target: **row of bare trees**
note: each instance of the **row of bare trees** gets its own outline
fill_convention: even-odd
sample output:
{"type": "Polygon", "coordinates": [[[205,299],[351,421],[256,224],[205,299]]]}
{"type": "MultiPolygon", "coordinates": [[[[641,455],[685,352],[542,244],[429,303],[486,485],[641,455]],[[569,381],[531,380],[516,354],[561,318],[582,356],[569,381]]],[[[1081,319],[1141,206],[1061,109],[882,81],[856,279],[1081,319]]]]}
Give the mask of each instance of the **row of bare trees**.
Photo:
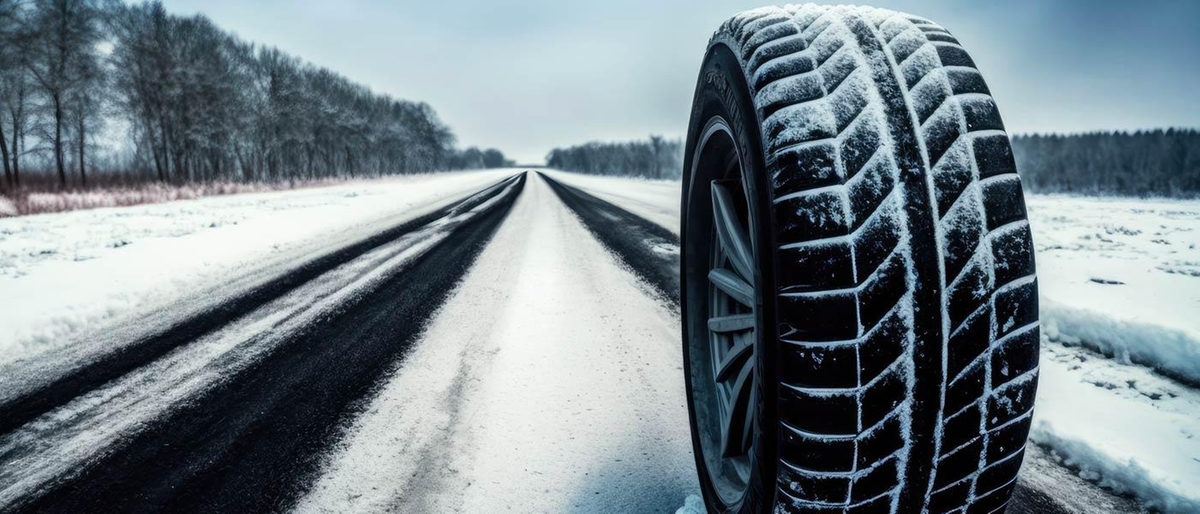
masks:
{"type": "Polygon", "coordinates": [[[652,134],[647,140],[620,142],[591,142],[565,148],[556,148],[549,152],[546,158],[549,167],[563,170],[602,175],[633,176],[660,179],[679,179],[682,171],[682,143],[678,140],[669,140],[652,134]]]}
{"type": "Polygon", "coordinates": [[[1062,135],[1055,134],[1015,136],[1012,141],[1015,158],[1024,183],[1033,192],[1064,192],[1109,195],[1156,196],[1195,198],[1200,196],[1200,131],[1193,129],[1162,129],[1132,132],[1102,132],[1062,135]]]}
{"type": "Polygon", "coordinates": [[[168,13],[158,1],[129,5],[117,0],[0,0],[0,151],[7,187],[18,187],[29,159],[55,173],[62,188],[70,181],[86,186],[90,173],[102,167],[170,183],[216,180],[267,181],[418,172],[452,168],[482,167],[505,159],[498,150],[454,149],[455,138],[429,105],[392,98],[275,49],[246,42],[220,29],[204,16],[183,17],[168,13]]]}

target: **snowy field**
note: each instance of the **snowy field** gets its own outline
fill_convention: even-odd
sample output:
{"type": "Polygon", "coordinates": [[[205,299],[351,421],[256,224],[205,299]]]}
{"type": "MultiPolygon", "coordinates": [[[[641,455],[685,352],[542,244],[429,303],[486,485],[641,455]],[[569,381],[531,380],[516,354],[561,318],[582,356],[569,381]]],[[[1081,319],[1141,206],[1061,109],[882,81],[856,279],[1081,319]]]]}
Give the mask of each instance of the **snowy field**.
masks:
{"type": "MultiPolygon", "coordinates": [[[[506,219],[400,364],[389,371],[335,447],[322,456],[321,473],[298,504],[302,512],[365,511],[672,511],[696,492],[678,350],[678,314],[617,262],[537,176],[533,174],[506,219]]],[[[1200,202],[1124,200],[1035,195],[1028,199],[1042,294],[1043,352],[1033,440],[1080,477],[1168,512],[1200,512],[1200,239],[1200,202]]],[[[21,368],[22,362],[69,346],[91,351],[162,320],[144,318],[147,312],[185,311],[285,270],[296,261],[435,210],[513,174],[512,170],[427,176],[296,191],[240,195],[154,205],[0,219],[0,373],[21,368]]],[[[554,176],[676,233],[679,228],[679,183],[550,173],[554,176]]],[[[181,392],[160,378],[184,372],[174,363],[205,347],[197,345],[171,355],[129,379],[162,389],[158,404],[181,392]]],[[[117,426],[136,426],[141,422],[94,402],[83,406],[117,426]]],[[[365,273],[373,262],[370,254],[347,270],[365,273]]],[[[341,288],[341,282],[325,281],[308,287],[341,288]]],[[[68,448],[59,465],[81,457],[68,448]]],[[[53,422],[73,423],[61,410],[53,422]]]]}

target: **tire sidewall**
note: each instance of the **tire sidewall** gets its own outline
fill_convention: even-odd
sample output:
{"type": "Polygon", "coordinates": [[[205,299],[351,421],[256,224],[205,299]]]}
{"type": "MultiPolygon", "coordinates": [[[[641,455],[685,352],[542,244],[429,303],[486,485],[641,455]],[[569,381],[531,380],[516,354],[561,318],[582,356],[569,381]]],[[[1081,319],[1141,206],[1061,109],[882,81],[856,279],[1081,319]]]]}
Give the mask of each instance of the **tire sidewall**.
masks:
{"type": "MultiPolygon", "coordinates": [[[[681,218],[681,300],[686,384],[694,454],[703,496],[711,512],[769,513],[774,505],[778,438],[776,376],[777,353],[774,290],[775,265],[772,203],[758,118],[744,74],[742,65],[728,45],[714,41],[707,53],[698,79],[688,133],[683,174],[681,218]],[[689,213],[689,205],[695,203],[711,211],[711,204],[703,199],[710,193],[704,186],[712,177],[693,177],[701,137],[709,121],[717,115],[728,122],[739,155],[748,195],[752,198],[751,228],[757,248],[756,290],[757,334],[755,353],[756,433],[750,456],[751,470],[746,493],[737,505],[724,505],[710,480],[699,436],[692,388],[689,342],[695,323],[689,309],[706,309],[706,283],[696,279],[700,270],[706,273],[709,264],[708,249],[688,248],[689,221],[698,217],[689,213]]],[[[691,231],[711,230],[711,226],[692,226],[691,231]]]]}

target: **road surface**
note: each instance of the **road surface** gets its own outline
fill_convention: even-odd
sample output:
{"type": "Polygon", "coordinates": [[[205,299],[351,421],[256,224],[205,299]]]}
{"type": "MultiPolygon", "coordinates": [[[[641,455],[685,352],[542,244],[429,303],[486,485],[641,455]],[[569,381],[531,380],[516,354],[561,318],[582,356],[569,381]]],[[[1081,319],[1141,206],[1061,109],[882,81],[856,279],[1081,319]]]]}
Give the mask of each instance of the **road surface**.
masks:
{"type": "MultiPolygon", "coordinates": [[[[583,191],[537,173],[515,175],[445,207],[294,267],[287,273],[228,294],[228,299],[92,359],[51,367],[39,379],[0,393],[0,512],[84,512],[429,511],[672,512],[696,491],[678,346],[678,239],[671,231],[583,191]]],[[[1107,493],[1057,464],[1043,449],[1031,446],[1010,512],[1137,512],[1136,502],[1107,493]]]]}

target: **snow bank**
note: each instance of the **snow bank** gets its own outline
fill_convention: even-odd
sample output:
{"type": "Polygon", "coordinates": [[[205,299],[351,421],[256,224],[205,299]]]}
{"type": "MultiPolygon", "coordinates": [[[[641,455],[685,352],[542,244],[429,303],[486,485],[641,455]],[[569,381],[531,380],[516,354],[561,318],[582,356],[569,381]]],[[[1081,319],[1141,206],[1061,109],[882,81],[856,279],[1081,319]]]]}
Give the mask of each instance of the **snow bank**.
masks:
{"type": "Polygon", "coordinates": [[[1162,377],[1143,367],[1124,365],[1081,348],[1070,348],[1043,339],[1040,382],[1031,438],[1066,458],[1066,464],[1079,470],[1080,476],[1121,493],[1131,493],[1148,505],[1169,512],[1187,513],[1200,512],[1200,424],[1200,392],[1162,377]]]}
{"type": "Polygon", "coordinates": [[[1126,362],[1136,363],[1150,366],[1167,374],[1194,384],[1200,384],[1200,340],[1193,333],[1150,323],[1120,320],[1112,315],[1062,304],[1052,300],[1042,300],[1041,308],[1042,326],[1045,334],[1052,340],[1070,344],[1079,344],[1126,362]]]}

